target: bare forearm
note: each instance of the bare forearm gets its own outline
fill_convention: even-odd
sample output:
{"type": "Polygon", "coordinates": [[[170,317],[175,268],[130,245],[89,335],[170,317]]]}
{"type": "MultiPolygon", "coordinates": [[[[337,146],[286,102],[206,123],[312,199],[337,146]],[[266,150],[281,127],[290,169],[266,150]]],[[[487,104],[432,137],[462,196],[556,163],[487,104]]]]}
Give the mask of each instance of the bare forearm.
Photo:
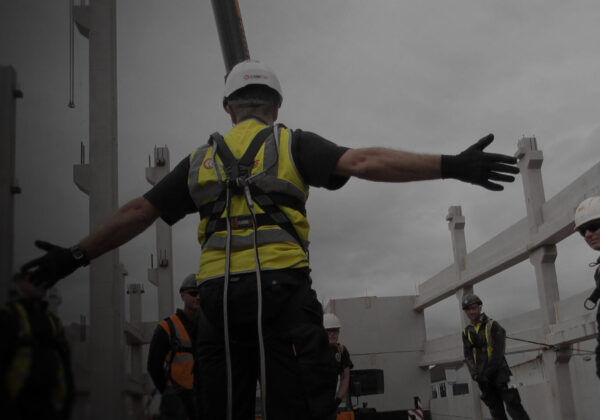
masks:
{"type": "Polygon", "coordinates": [[[365,148],[361,149],[351,149],[347,151],[340,157],[334,173],[338,175],[353,176],[373,181],[386,182],[404,182],[437,179],[441,178],[440,165],[440,155],[417,154],[385,148],[365,148]]]}
{"type": "Polygon", "coordinates": [[[139,197],[129,202],[118,209],[112,216],[107,219],[87,237],[82,240],[80,244],[87,252],[89,259],[93,259],[127,242],[147,229],[159,216],[158,212],[144,197],[139,197]]]}
{"type": "Polygon", "coordinates": [[[344,400],[346,396],[349,387],[350,373],[350,368],[345,368],[343,371],[341,380],[340,381],[340,386],[337,393],[337,397],[341,400],[344,400]]]}

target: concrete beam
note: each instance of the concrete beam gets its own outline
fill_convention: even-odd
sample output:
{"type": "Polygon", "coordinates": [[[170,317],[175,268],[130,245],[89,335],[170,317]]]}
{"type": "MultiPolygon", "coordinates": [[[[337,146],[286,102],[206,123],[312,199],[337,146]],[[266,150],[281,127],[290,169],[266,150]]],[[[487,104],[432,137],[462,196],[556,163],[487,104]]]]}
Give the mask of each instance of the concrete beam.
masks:
{"type": "MultiPolygon", "coordinates": [[[[158,315],[159,319],[163,319],[171,315],[174,311],[173,280],[172,233],[172,228],[159,218],[155,223],[156,233],[156,243],[157,267],[152,266],[148,271],[148,278],[149,282],[158,287],[158,315]]],[[[145,171],[146,179],[151,185],[155,185],[165,176],[170,172],[170,155],[167,147],[154,147],[154,166],[147,167],[145,171]]]]}
{"type": "Polygon", "coordinates": [[[527,259],[532,251],[544,245],[554,245],[573,233],[573,216],[575,208],[584,198],[595,195],[600,195],[600,162],[599,162],[548,201],[543,204],[541,212],[543,223],[537,227],[537,231],[530,236],[528,218],[522,219],[468,254],[465,259],[465,269],[456,274],[454,265],[445,268],[436,275],[419,286],[419,294],[415,302],[415,310],[420,311],[452,295],[460,288],[473,285],[527,259]]]}

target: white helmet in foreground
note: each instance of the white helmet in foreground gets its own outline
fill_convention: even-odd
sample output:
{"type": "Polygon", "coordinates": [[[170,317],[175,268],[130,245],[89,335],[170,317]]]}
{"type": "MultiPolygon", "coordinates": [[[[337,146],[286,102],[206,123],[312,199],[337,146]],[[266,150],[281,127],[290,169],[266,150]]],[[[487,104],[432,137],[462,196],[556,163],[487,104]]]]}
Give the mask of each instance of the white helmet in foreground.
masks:
{"type": "Polygon", "coordinates": [[[250,85],[263,85],[272,89],[278,93],[281,103],[282,99],[282,90],[278,79],[274,72],[266,65],[256,60],[246,60],[235,65],[226,77],[224,91],[224,106],[226,103],[226,99],[236,91],[250,85]]]}
{"type": "Polygon", "coordinates": [[[323,323],[324,327],[326,330],[331,329],[337,329],[341,328],[341,323],[339,319],[335,314],[329,313],[325,313],[323,317],[323,323]]]}
{"type": "Polygon", "coordinates": [[[588,222],[596,219],[600,219],[600,197],[596,196],[595,197],[591,197],[584,200],[579,204],[575,212],[574,218],[575,226],[575,230],[576,230],[583,225],[588,222]]]}

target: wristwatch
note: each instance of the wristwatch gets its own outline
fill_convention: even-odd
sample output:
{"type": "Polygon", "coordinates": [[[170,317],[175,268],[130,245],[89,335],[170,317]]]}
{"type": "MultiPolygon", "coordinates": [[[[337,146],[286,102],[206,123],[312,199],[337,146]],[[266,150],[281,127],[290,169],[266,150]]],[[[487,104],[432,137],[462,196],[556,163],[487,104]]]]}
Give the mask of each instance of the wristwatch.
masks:
{"type": "Polygon", "coordinates": [[[70,248],[70,250],[71,254],[75,261],[79,263],[81,267],[82,266],[87,266],[89,263],[89,259],[86,251],[79,245],[75,245],[70,248]]]}

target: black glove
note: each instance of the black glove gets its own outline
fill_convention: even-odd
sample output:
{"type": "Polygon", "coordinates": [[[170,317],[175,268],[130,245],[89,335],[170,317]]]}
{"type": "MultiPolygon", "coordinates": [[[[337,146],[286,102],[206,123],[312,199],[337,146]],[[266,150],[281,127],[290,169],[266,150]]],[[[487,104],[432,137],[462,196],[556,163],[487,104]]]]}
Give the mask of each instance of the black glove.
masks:
{"type": "Polygon", "coordinates": [[[340,400],[340,398],[336,396],[335,400],[336,406],[337,407],[341,404],[342,400],[341,398],[340,400]]]}
{"type": "Polygon", "coordinates": [[[47,252],[44,256],[35,259],[25,264],[21,268],[21,273],[28,274],[31,282],[38,286],[49,288],[53,286],[57,281],[69,275],[78,268],[89,264],[89,259],[86,252],[81,247],[77,246],[69,248],[65,248],[43,241],[38,240],[34,242],[37,247],[47,252]]]}
{"type": "Polygon", "coordinates": [[[478,185],[490,190],[499,191],[505,189],[502,185],[490,181],[514,182],[514,176],[504,174],[515,174],[519,173],[519,169],[515,165],[517,161],[515,157],[500,154],[486,153],[482,151],[492,142],[494,138],[493,134],[489,134],[467,149],[457,155],[441,155],[441,178],[452,178],[478,185]]]}

